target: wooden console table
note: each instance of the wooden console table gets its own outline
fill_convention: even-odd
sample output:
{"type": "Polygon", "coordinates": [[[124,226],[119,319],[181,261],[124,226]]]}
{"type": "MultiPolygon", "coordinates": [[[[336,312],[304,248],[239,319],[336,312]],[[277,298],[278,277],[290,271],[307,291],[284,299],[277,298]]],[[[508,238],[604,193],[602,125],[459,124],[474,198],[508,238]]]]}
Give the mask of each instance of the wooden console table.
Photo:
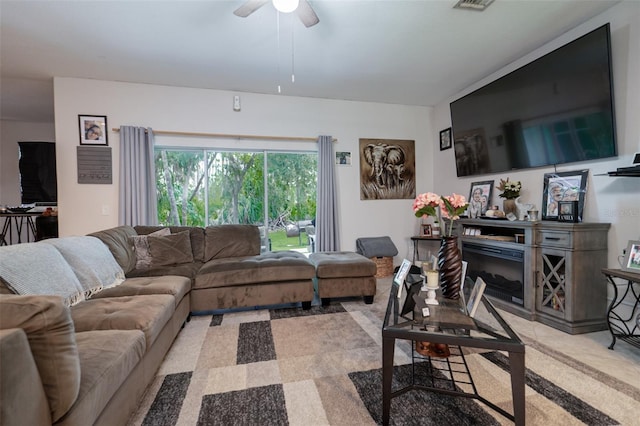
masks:
{"type": "Polygon", "coordinates": [[[496,262],[489,256],[476,254],[483,250],[519,253],[521,261],[510,268],[508,272],[518,272],[510,280],[523,282],[522,301],[518,295],[511,300],[502,299],[491,293],[489,281],[485,293],[497,307],[527,319],[537,321],[571,334],[607,330],[607,294],[601,270],[607,266],[607,237],[610,223],[566,223],[554,221],[519,221],[480,219],[460,219],[458,232],[463,258],[469,262],[467,275],[476,280],[469,271],[491,272],[495,277],[506,276],[506,271],[496,268],[496,262]]]}
{"type": "Polygon", "coordinates": [[[612,336],[612,342],[608,348],[612,350],[618,338],[636,347],[640,348],[640,311],[634,319],[640,305],[640,274],[629,272],[619,269],[608,269],[606,268],[601,271],[606,277],[608,282],[612,285],[614,292],[613,298],[607,312],[607,323],[612,336]],[[632,298],[633,305],[630,315],[624,319],[616,310],[627,297],[632,298]],[[626,280],[625,290],[620,294],[618,291],[618,284],[615,279],[626,280]]]}

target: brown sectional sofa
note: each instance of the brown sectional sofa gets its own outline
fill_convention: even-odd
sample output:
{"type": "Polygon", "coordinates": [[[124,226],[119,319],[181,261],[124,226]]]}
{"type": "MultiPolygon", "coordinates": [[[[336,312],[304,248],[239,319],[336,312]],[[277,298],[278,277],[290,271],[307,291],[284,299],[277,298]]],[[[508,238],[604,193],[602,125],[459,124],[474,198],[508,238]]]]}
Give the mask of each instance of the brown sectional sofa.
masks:
{"type": "Polygon", "coordinates": [[[192,280],[191,296],[191,313],[204,313],[216,310],[301,302],[305,309],[310,308],[314,295],[315,266],[302,254],[293,251],[261,253],[260,233],[258,227],[250,225],[221,225],[205,227],[169,227],[172,234],[188,232],[193,261],[169,265],[156,265],[152,263],[149,269],[135,269],[135,250],[130,243],[130,238],[139,235],[148,235],[163,228],[159,226],[122,226],[91,234],[104,242],[122,267],[127,277],[177,275],[188,277],[192,280]]]}
{"type": "Polygon", "coordinates": [[[109,289],[71,307],[65,306],[61,297],[56,296],[7,294],[6,287],[0,295],[0,425],[104,425],[125,424],[136,407],[189,314],[190,280],[184,277],[166,276],[158,279],[136,278],[127,279],[117,287],[109,289]],[[118,293],[109,298],[109,292],[118,293]]]}
{"type": "MultiPolygon", "coordinates": [[[[302,254],[294,252],[260,254],[260,239],[258,227],[238,225],[223,225],[218,227],[170,227],[171,236],[148,237],[154,242],[149,244],[152,260],[148,267],[140,269],[131,239],[158,231],[163,227],[136,227],[122,226],[90,234],[105,244],[127,277],[121,285],[103,289],[71,307],[65,305],[63,297],[40,295],[16,295],[0,280],[0,425],[55,425],[124,424],[134,411],[181,328],[192,312],[293,302],[302,302],[305,308],[310,307],[314,294],[313,282],[315,267],[302,254]],[[153,254],[164,260],[157,265],[153,261],[153,254]]],[[[27,251],[32,245],[22,245],[27,251]]]]}

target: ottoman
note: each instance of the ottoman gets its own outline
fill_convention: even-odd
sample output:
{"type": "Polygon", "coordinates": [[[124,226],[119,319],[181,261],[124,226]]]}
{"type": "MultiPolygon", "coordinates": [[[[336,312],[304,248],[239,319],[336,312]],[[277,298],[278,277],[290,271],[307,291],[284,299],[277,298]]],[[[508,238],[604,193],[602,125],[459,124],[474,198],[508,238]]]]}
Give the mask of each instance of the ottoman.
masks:
{"type": "Polygon", "coordinates": [[[376,264],[371,260],[359,254],[352,252],[318,252],[310,254],[309,259],[316,267],[318,294],[322,301],[322,306],[328,306],[332,297],[342,297],[363,296],[365,304],[372,304],[376,290],[376,264]]]}

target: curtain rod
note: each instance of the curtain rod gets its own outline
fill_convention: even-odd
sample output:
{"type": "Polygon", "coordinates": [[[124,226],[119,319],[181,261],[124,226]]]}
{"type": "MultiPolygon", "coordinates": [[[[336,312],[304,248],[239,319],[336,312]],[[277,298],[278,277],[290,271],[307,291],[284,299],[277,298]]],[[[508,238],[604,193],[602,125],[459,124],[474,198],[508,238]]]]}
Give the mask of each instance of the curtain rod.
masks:
{"type": "MultiPolygon", "coordinates": [[[[305,141],[317,142],[317,138],[305,137],[295,137],[275,136],[253,135],[226,134],[199,132],[168,131],[160,130],[153,130],[154,135],[167,135],[178,136],[201,137],[227,138],[230,139],[242,139],[265,140],[305,141]]],[[[112,131],[117,133],[121,130],[118,128],[112,128],[112,131]]],[[[337,142],[337,139],[333,138],[333,142],[337,142]]]]}

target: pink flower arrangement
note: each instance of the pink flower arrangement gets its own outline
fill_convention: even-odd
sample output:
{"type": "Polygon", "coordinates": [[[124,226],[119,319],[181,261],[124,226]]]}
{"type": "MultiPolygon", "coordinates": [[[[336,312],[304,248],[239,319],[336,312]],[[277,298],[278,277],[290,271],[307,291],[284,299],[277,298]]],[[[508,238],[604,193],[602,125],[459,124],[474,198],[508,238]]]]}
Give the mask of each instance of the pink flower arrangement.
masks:
{"type": "MultiPolygon", "coordinates": [[[[439,215],[446,219],[450,220],[448,236],[452,236],[453,221],[459,219],[461,214],[467,209],[468,205],[464,196],[454,193],[448,196],[441,196],[431,192],[420,194],[415,198],[413,205],[413,210],[416,217],[433,216],[438,221],[440,220],[439,215]]],[[[445,225],[444,234],[447,235],[446,228],[446,224],[442,224],[445,225]]]]}

